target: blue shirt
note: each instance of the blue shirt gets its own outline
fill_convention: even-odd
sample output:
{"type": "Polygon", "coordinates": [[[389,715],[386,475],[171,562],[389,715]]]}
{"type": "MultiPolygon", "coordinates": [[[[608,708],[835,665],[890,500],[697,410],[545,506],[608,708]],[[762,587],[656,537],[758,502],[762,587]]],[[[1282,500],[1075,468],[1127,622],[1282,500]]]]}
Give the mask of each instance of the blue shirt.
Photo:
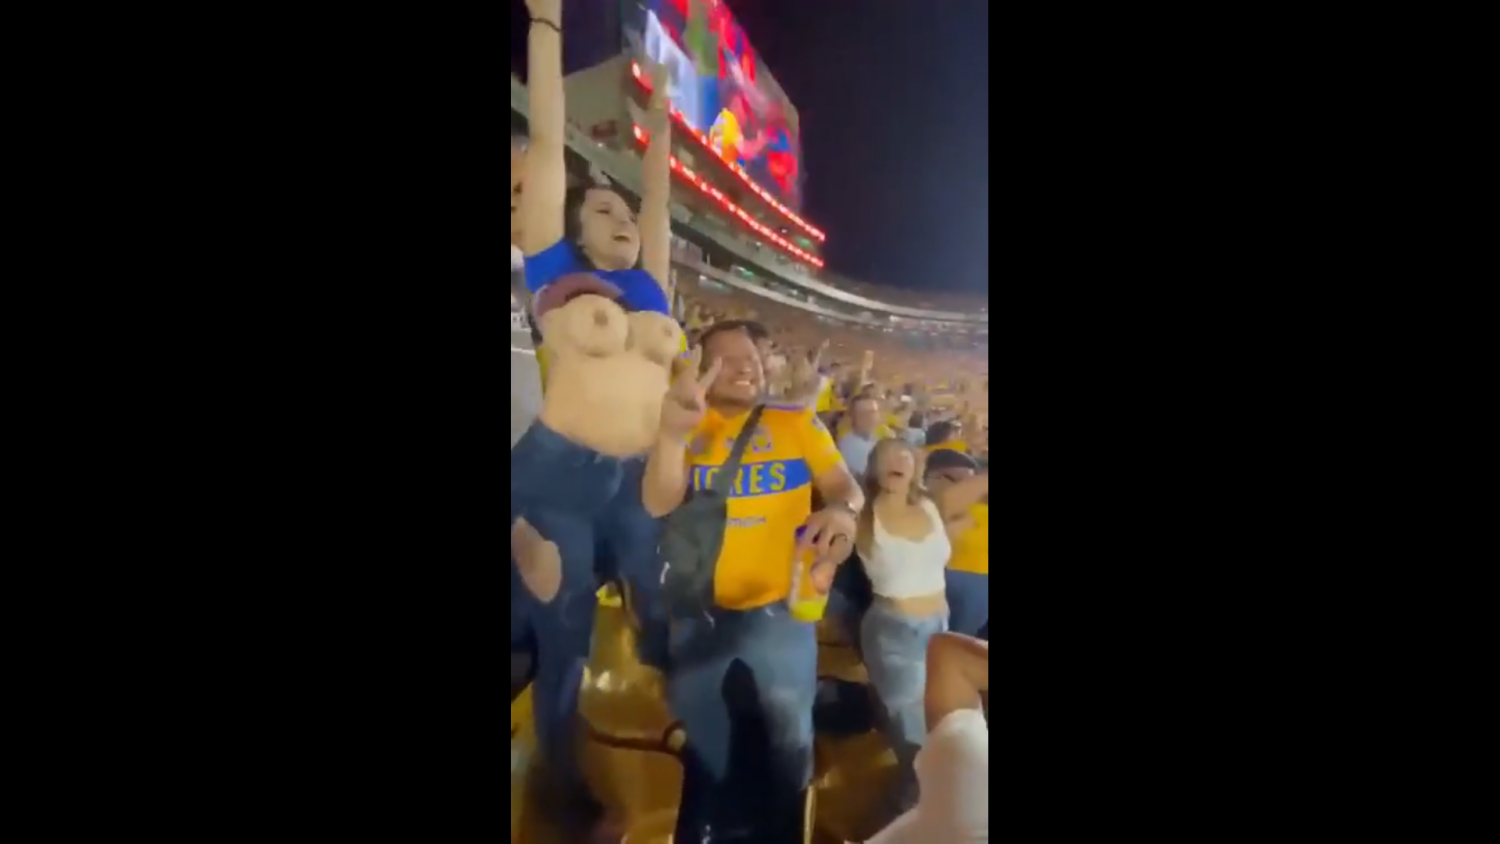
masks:
{"type": "Polygon", "coordinates": [[[877,440],[873,437],[867,438],[851,432],[845,435],[839,439],[837,446],[850,472],[858,479],[863,479],[867,471],[869,459],[877,440]]]}
{"type": "Polygon", "coordinates": [[[671,307],[662,288],[648,272],[638,269],[612,270],[592,270],[580,259],[571,243],[559,241],[541,252],[525,258],[526,287],[529,292],[535,293],[543,287],[566,275],[583,272],[592,272],[598,277],[616,286],[622,291],[621,304],[629,310],[656,312],[671,316],[671,307]]]}

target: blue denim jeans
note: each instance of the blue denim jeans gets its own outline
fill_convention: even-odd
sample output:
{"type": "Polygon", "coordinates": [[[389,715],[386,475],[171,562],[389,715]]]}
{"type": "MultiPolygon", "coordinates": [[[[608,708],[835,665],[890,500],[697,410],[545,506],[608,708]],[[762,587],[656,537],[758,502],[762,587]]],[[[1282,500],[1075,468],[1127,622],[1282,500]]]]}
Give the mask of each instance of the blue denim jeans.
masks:
{"type": "Polygon", "coordinates": [[[812,713],[816,690],[817,647],[815,625],[794,621],[782,603],[741,611],[717,609],[705,616],[673,620],[668,692],[672,712],[683,722],[688,741],[684,753],[684,788],[674,841],[697,842],[710,833],[715,841],[800,842],[804,793],[812,774],[813,730],[812,713]]]}
{"type": "Polygon", "coordinates": [[[947,600],[950,610],[950,630],[970,636],[977,636],[982,628],[987,625],[989,618],[989,575],[956,571],[949,569],[945,571],[947,600]]]}
{"type": "Polygon", "coordinates": [[[579,688],[590,651],[598,588],[606,581],[625,582],[637,595],[637,603],[650,607],[657,580],[654,563],[658,523],[646,513],[639,497],[644,460],[607,457],[564,438],[536,421],[511,450],[511,527],[522,517],[545,539],[557,544],[563,574],[557,596],[543,603],[523,586],[512,558],[511,645],[530,640],[536,644],[537,664],[532,693],[539,757],[547,761],[547,784],[567,803],[584,799],[588,793],[577,760],[577,712],[579,688]]]}
{"type": "Polygon", "coordinates": [[[861,625],[862,650],[872,689],[880,703],[882,729],[897,759],[900,775],[891,808],[895,813],[911,808],[916,802],[916,783],[913,765],[916,754],[924,742],[927,729],[924,706],[926,682],[926,654],[928,643],[933,635],[948,629],[948,612],[944,611],[923,617],[914,617],[903,614],[878,600],[865,612],[861,625]]]}

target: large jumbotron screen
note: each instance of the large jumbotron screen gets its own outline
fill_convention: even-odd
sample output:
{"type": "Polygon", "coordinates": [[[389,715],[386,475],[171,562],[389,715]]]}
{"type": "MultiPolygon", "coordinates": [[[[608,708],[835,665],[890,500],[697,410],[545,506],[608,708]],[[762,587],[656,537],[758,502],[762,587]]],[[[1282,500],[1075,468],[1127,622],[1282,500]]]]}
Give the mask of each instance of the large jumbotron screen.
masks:
{"type": "Polygon", "coordinates": [[[673,105],[693,127],[704,134],[725,161],[739,164],[757,183],[793,210],[801,211],[801,162],[797,113],[762,63],[723,0],[644,0],[645,18],[639,22],[637,47],[643,57],[666,66],[671,78],[669,91],[673,105]]]}

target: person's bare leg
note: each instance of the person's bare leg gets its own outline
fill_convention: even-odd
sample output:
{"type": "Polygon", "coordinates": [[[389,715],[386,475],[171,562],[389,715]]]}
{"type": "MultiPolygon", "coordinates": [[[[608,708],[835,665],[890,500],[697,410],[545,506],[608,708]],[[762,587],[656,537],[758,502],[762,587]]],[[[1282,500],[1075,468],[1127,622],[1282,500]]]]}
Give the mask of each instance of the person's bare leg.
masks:
{"type": "Polygon", "coordinates": [[[950,713],[961,710],[982,708],[980,694],[987,695],[989,690],[989,643],[969,636],[952,632],[935,634],[929,641],[927,656],[927,680],[925,703],[929,731],[950,713]]]}
{"type": "Polygon", "coordinates": [[[925,705],[929,735],[917,765],[921,789],[918,805],[872,838],[868,844],[913,844],[942,841],[948,844],[988,840],[988,756],[987,731],[982,720],[981,695],[989,692],[989,643],[961,634],[946,632],[934,635],[928,642],[925,705]]]}

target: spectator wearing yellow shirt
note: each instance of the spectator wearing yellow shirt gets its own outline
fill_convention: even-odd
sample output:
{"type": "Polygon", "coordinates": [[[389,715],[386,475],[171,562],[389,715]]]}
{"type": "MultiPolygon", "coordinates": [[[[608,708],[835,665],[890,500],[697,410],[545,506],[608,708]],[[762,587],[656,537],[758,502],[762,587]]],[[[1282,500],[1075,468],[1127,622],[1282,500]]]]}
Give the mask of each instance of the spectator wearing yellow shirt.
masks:
{"type": "Polygon", "coordinates": [[[950,617],[948,629],[975,637],[988,626],[989,616],[989,544],[988,473],[979,473],[976,461],[964,453],[949,449],[941,449],[928,454],[925,470],[927,487],[942,504],[944,518],[950,525],[952,552],[945,574],[950,617]]]}
{"type": "MultiPolygon", "coordinates": [[[[816,689],[817,642],[814,625],[793,620],[787,605],[799,547],[814,553],[810,581],[826,593],[837,568],[852,553],[855,518],[864,496],[810,405],[768,405],[744,455],[728,501],[728,525],[714,571],[714,607],[703,616],[672,619],[667,684],[670,708],[683,722],[689,741],[684,753],[684,793],[674,840],[699,841],[710,826],[719,835],[757,841],[802,841],[803,798],[812,772],[812,710],[816,689]],[[757,721],[765,734],[758,749],[730,743],[757,721]],[[770,766],[745,765],[738,753],[768,752],[770,766]],[[813,490],[817,490],[824,509],[813,511],[813,490]],[[748,782],[746,773],[758,769],[770,772],[748,782]],[[795,532],[806,526],[800,545],[795,532]]],[[[681,504],[688,490],[704,490],[727,459],[733,443],[764,391],[763,367],[753,339],[762,332],[755,324],[729,322],[712,325],[703,335],[701,353],[712,361],[698,380],[681,373],[662,411],[662,436],[649,458],[642,493],[648,512],[663,517],[681,504]]]]}
{"type": "Polygon", "coordinates": [[[900,431],[907,427],[909,419],[915,410],[914,402],[910,394],[903,394],[899,396],[893,396],[891,400],[891,412],[885,417],[885,425],[894,432],[900,431]]]}
{"type": "Polygon", "coordinates": [[[835,411],[836,391],[836,386],[839,376],[839,364],[835,361],[821,375],[815,409],[818,414],[827,414],[835,411]]]}

